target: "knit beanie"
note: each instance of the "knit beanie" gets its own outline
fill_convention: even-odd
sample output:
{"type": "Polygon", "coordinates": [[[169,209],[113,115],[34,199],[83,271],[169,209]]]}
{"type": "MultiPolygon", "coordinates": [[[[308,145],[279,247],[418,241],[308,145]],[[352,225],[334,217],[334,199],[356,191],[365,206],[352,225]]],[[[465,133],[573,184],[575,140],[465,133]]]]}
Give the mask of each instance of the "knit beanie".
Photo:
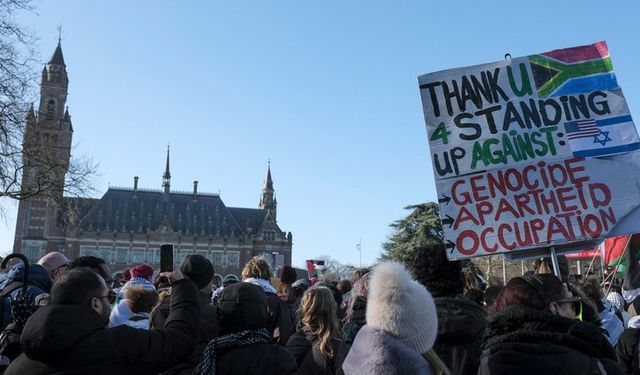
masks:
{"type": "Polygon", "coordinates": [[[279,278],[281,283],[286,284],[293,284],[297,279],[297,275],[295,269],[290,266],[284,265],[279,271],[279,278]]]}
{"type": "Polygon", "coordinates": [[[152,267],[150,265],[144,264],[140,264],[131,268],[130,271],[132,278],[140,277],[141,278],[147,279],[151,279],[152,276],[154,271],[152,267]]]}
{"type": "Polygon", "coordinates": [[[242,282],[238,282],[224,288],[217,300],[217,312],[221,335],[228,334],[245,330],[253,330],[267,327],[268,319],[268,311],[266,295],[261,287],[250,283],[242,282]]]}
{"type": "Polygon", "coordinates": [[[184,257],[184,258],[179,267],[182,273],[193,281],[196,285],[198,289],[202,289],[210,283],[214,275],[214,269],[210,261],[202,255],[192,254],[184,257]]]}
{"type": "Polygon", "coordinates": [[[409,273],[400,263],[392,262],[383,262],[373,270],[369,286],[369,293],[366,314],[367,325],[391,334],[404,344],[422,354],[431,349],[436,339],[438,323],[436,310],[433,298],[426,288],[412,279],[409,273]]]}

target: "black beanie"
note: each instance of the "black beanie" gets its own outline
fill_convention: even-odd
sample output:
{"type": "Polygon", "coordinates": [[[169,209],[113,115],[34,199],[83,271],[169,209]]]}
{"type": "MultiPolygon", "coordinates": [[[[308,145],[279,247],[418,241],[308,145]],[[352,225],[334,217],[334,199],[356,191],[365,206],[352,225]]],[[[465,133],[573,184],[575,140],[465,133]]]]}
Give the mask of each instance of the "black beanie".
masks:
{"type": "Polygon", "coordinates": [[[245,330],[253,330],[267,327],[268,316],[267,307],[266,295],[262,288],[254,284],[243,282],[239,282],[231,285],[224,288],[217,301],[217,312],[221,335],[228,334],[245,330]]]}
{"type": "Polygon", "coordinates": [[[214,270],[210,261],[202,255],[193,254],[185,256],[185,257],[180,265],[180,269],[183,274],[191,279],[196,285],[198,289],[203,288],[209,284],[213,278],[214,274],[214,270]]]}

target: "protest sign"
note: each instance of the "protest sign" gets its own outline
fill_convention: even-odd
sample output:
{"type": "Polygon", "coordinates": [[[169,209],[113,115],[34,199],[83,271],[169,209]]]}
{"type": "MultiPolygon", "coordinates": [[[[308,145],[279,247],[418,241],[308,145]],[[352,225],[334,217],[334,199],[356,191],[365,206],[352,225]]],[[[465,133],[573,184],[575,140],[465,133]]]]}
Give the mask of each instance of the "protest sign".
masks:
{"type": "Polygon", "coordinates": [[[640,141],[625,100],[614,74],[606,43],[600,42],[592,45],[570,48],[493,63],[428,74],[419,77],[420,88],[446,244],[451,259],[507,252],[511,253],[554,246],[561,251],[563,245],[596,242],[613,233],[617,235],[635,232],[626,218],[640,215],[640,183],[638,177],[640,141]]]}

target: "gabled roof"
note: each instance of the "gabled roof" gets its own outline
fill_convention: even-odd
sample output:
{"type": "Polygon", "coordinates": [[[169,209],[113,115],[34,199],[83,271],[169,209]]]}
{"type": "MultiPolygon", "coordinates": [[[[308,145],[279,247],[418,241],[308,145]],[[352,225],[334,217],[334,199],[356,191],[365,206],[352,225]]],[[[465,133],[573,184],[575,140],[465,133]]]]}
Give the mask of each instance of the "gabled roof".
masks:
{"type": "Polygon", "coordinates": [[[102,198],[97,201],[85,215],[80,225],[81,229],[87,231],[134,232],[141,233],[158,230],[164,224],[168,225],[172,230],[187,235],[207,235],[237,237],[245,232],[250,226],[253,234],[258,230],[267,214],[267,210],[259,209],[233,208],[227,208],[218,194],[198,194],[194,201],[192,193],[172,192],[165,194],[159,190],[139,190],[135,192],[131,189],[109,188],[102,198]]]}

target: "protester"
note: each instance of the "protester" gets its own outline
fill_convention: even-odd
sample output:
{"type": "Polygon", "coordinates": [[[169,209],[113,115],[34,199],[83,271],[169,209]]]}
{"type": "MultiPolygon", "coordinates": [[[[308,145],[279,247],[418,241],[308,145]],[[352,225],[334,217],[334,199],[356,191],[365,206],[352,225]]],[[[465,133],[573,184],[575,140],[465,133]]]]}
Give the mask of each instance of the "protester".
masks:
{"type": "MultiPolygon", "coordinates": [[[[155,285],[151,282],[154,270],[151,266],[144,264],[139,264],[129,270],[132,277],[120,290],[120,294],[124,297],[128,289],[134,287],[144,288],[149,290],[156,291],[155,285]]],[[[126,298],[122,298],[115,306],[111,312],[109,327],[114,327],[123,324],[133,316],[133,313],[130,308],[126,298]]]]}
{"type": "MultiPolygon", "coordinates": [[[[46,254],[35,264],[29,265],[28,278],[28,284],[27,293],[32,303],[36,305],[35,301],[38,296],[47,296],[51,288],[53,282],[60,277],[70,261],[64,255],[58,252],[51,252],[46,254]]],[[[12,267],[8,273],[6,278],[0,285],[0,331],[13,321],[13,317],[10,308],[10,300],[16,298],[22,286],[25,268],[24,263],[21,262],[12,267]]]]}
{"type": "Polygon", "coordinates": [[[337,317],[337,307],[333,294],[327,287],[315,286],[305,292],[301,301],[301,323],[299,329],[292,335],[287,344],[286,349],[294,356],[302,374],[309,375],[321,374],[331,375],[336,374],[343,364],[337,356],[340,345],[337,317]]]}
{"type": "Polygon", "coordinates": [[[628,327],[628,323],[632,316],[626,311],[626,304],[623,296],[619,292],[615,291],[611,291],[607,294],[606,298],[616,310],[616,312],[620,314],[622,318],[624,327],[628,327]]]}
{"type": "Polygon", "coordinates": [[[66,267],[67,271],[77,268],[81,267],[85,268],[89,268],[93,270],[97,273],[104,279],[107,286],[111,291],[114,286],[114,281],[112,277],[111,270],[108,264],[103,259],[93,256],[82,256],[77,258],[70,262],[66,267]]]}
{"type": "Polygon", "coordinates": [[[493,316],[495,312],[495,303],[499,294],[504,287],[493,285],[488,287],[485,291],[485,307],[489,316],[493,316]]]}
{"type": "Polygon", "coordinates": [[[7,368],[6,375],[69,373],[98,375],[105,374],[156,374],[180,362],[193,350],[197,327],[196,319],[199,313],[197,290],[191,281],[184,278],[179,269],[168,275],[173,285],[171,312],[165,328],[158,330],[139,330],[124,325],[106,330],[111,308],[110,300],[115,298],[115,293],[107,287],[103,278],[90,269],[76,268],[62,275],[51,290],[52,304],[41,308],[28,320],[20,340],[25,351],[7,368]]]}
{"type": "Polygon", "coordinates": [[[623,318],[621,313],[616,310],[610,302],[604,299],[599,280],[594,276],[588,276],[579,283],[579,288],[596,306],[601,322],[601,326],[606,332],[609,340],[612,346],[616,345],[620,336],[624,330],[623,318]]]}
{"type": "Polygon", "coordinates": [[[434,295],[438,318],[438,336],[433,349],[454,374],[477,374],[481,352],[481,340],[487,320],[484,307],[473,301],[463,296],[464,281],[460,261],[448,261],[445,247],[440,244],[420,248],[413,269],[417,281],[424,285],[434,295]]]}
{"type": "MultiPolygon", "coordinates": [[[[616,347],[617,362],[622,372],[625,374],[633,375],[640,374],[640,345],[639,347],[640,339],[640,328],[627,328],[622,334],[616,347]]],[[[640,318],[638,315],[636,318],[640,318]]]]}
{"type": "Polygon", "coordinates": [[[497,313],[487,327],[483,341],[483,356],[478,375],[525,374],[621,374],[615,362],[616,358],[612,347],[597,326],[575,319],[581,312],[581,301],[571,293],[563,282],[552,274],[535,274],[511,279],[498,297],[496,304],[497,313]]]}
{"type": "Polygon", "coordinates": [[[375,268],[370,282],[366,316],[367,323],[359,332],[343,364],[343,370],[346,375],[356,374],[391,375],[431,374],[438,371],[449,372],[433,353],[432,348],[437,336],[438,319],[433,298],[424,286],[414,281],[401,264],[392,262],[385,262],[375,268]]]}
{"type": "Polygon", "coordinates": [[[276,289],[270,284],[271,272],[268,264],[262,257],[256,256],[251,259],[244,267],[242,271],[242,281],[261,287],[266,294],[269,314],[269,321],[267,327],[273,337],[275,342],[285,347],[293,330],[291,319],[284,302],[278,297],[276,289]]]}
{"type": "Polygon", "coordinates": [[[217,310],[220,327],[220,336],[211,340],[204,350],[201,362],[194,371],[194,375],[212,375],[217,374],[242,375],[279,375],[298,374],[295,360],[285,349],[273,342],[271,334],[267,328],[269,319],[266,295],[262,287],[249,283],[243,282],[233,284],[224,288],[217,301],[217,310]]]}
{"type": "Polygon", "coordinates": [[[158,294],[156,291],[147,289],[137,286],[126,289],[125,296],[129,308],[133,314],[128,320],[123,323],[124,324],[134,328],[145,329],[149,329],[149,321],[150,313],[159,300],[158,294]]]}
{"type": "Polygon", "coordinates": [[[279,271],[279,280],[280,284],[278,285],[277,292],[278,297],[284,302],[291,321],[293,322],[295,319],[295,308],[297,300],[296,301],[295,295],[291,293],[292,289],[292,284],[296,281],[297,277],[295,269],[289,266],[285,266],[281,267],[279,271]]]}
{"type": "Polygon", "coordinates": [[[353,285],[352,291],[350,299],[347,303],[347,307],[345,313],[344,325],[342,330],[343,334],[344,343],[348,352],[355,338],[360,329],[366,324],[366,316],[367,298],[369,287],[369,283],[372,275],[371,271],[359,278],[353,285]]]}
{"type": "MultiPolygon", "coordinates": [[[[213,266],[209,260],[201,255],[194,254],[185,256],[179,267],[182,273],[193,281],[199,290],[198,296],[201,309],[201,313],[199,319],[199,328],[194,351],[185,362],[173,368],[163,372],[163,375],[184,374],[192,374],[193,370],[201,360],[203,350],[209,341],[218,335],[219,329],[216,308],[210,304],[213,286],[214,272],[213,266]]],[[[164,327],[170,311],[171,292],[168,299],[167,298],[154,309],[151,314],[151,328],[158,329],[164,327]]]]}

